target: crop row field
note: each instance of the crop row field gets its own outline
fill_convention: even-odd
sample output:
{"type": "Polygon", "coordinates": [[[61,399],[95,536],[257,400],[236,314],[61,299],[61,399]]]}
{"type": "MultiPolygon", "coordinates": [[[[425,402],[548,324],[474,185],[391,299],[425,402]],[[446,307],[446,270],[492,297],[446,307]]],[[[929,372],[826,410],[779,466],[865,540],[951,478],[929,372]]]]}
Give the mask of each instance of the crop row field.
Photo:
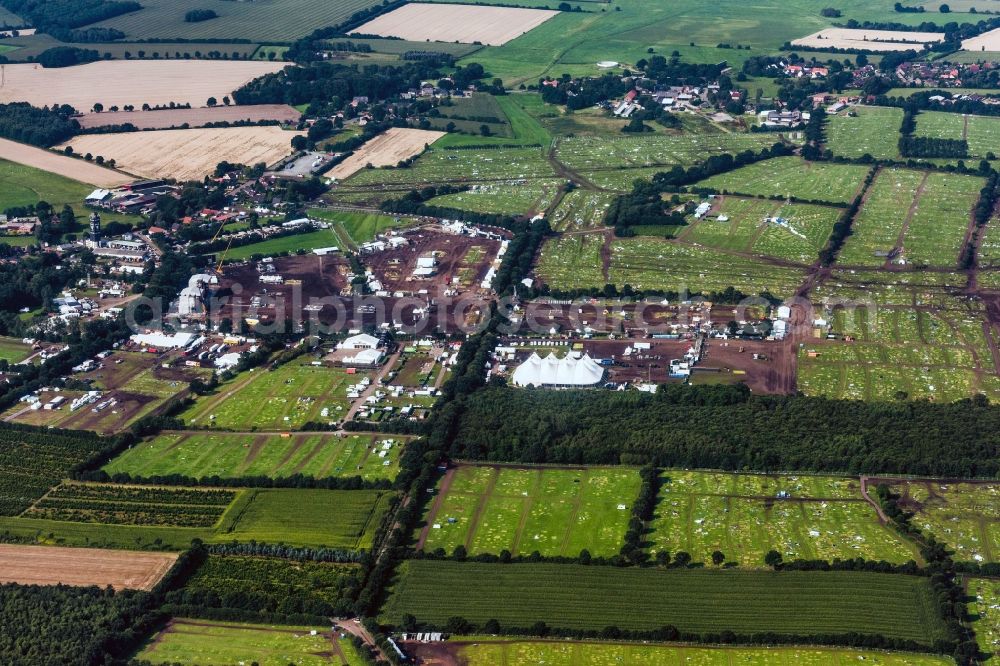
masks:
{"type": "Polygon", "coordinates": [[[556,180],[541,179],[535,180],[475,184],[468,191],[436,197],[428,202],[431,205],[483,213],[504,214],[515,216],[526,215],[531,216],[537,213],[544,213],[555,198],[561,183],[556,180]]]}
{"type": "Polygon", "coordinates": [[[290,435],[242,434],[200,432],[196,433],[163,433],[152,439],[138,443],[107,464],[103,469],[111,476],[122,473],[145,478],[176,475],[199,479],[212,477],[231,478],[263,476],[273,478],[301,475],[315,478],[359,476],[365,480],[392,479],[397,473],[402,446],[401,439],[368,435],[290,435]]]}
{"type": "Polygon", "coordinates": [[[984,562],[1000,562],[1000,484],[990,483],[970,483],[915,480],[890,482],[891,491],[901,496],[899,502],[904,509],[915,513],[910,524],[944,543],[952,550],[956,561],[984,562]]]}
{"type": "Polygon", "coordinates": [[[683,165],[688,166],[703,162],[707,157],[724,153],[736,154],[747,150],[760,151],[782,141],[779,135],[730,133],[726,134],[692,134],[676,135],[656,134],[633,137],[568,137],[559,141],[556,148],[556,154],[559,160],[571,168],[585,171],[613,167],[639,167],[683,165]]]}
{"type": "Polygon", "coordinates": [[[73,467],[86,461],[107,446],[107,441],[93,434],[78,432],[50,432],[39,430],[21,430],[0,426],[0,515],[13,516],[22,512],[66,476],[73,467]]]}
{"type": "Polygon", "coordinates": [[[862,106],[854,106],[848,110],[829,117],[825,128],[826,138],[825,147],[837,156],[856,158],[869,155],[876,159],[898,159],[898,131],[902,124],[903,114],[902,109],[894,108],[862,106]]]}
{"type": "Polygon", "coordinates": [[[585,548],[596,556],[611,556],[617,553],[623,542],[633,503],[638,494],[640,482],[637,470],[624,468],[530,469],[463,465],[445,474],[440,489],[440,494],[430,506],[419,541],[425,551],[441,548],[450,553],[460,544],[471,554],[486,553],[499,554],[503,549],[523,556],[535,551],[546,556],[576,556],[585,548]]]}
{"type": "Polygon", "coordinates": [[[327,627],[255,625],[201,620],[173,619],[142,648],[135,658],[151,663],[189,664],[203,666],[225,666],[254,663],[264,666],[286,666],[291,663],[300,666],[327,666],[331,664],[350,666],[361,666],[366,663],[350,640],[341,638],[327,627]]]}
{"type": "Polygon", "coordinates": [[[880,266],[890,261],[925,266],[947,267],[956,265],[970,224],[971,213],[983,184],[980,178],[962,175],[924,172],[893,168],[880,171],[868,193],[861,210],[854,221],[851,233],[841,251],[838,260],[841,265],[880,266]]]}
{"type": "Polygon", "coordinates": [[[847,559],[857,557],[901,563],[917,558],[915,550],[894,531],[880,523],[872,506],[863,500],[857,480],[820,477],[776,477],[669,471],[664,478],[649,540],[651,552],[664,551],[673,555],[681,551],[688,553],[695,562],[710,563],[713,551],[722,552],[726,560],[747,567],[761,568],[767,551],[776,550],[787,559],[847,559]]]}
{"type": "Polygon", "coordinates": [[[236,498],[226,509],[220,521],[212,527],[186,527],[173,524],[118,524],[102,522],[77,522],[88,517],[77,513],[75,520],[22,517],[0,518],[0,532],[43,545],[91,546],[125,549],[157,549],[180,550],[188,548],[195,537],[209,543],[247,542],[251,541],[300,547],[365,548],[371,545],[373,535],[388,508],[390,494],[383,491],[356,490],[346,491],[311,489],[255,489],[236,491],[236,498]]]}
{"type": "Polygon", "coordinates": [[[958,140],[963,139],[968,142],[968,154],[970,158],[985,158],[990,154],[995,155],[1000,145],[1000,118],[988,116],[978,116],[946,112],[926,111],[917,115],[915,135],[934,138],[958,140]]]}
{"type": "Polygon", "coordinates": [[[730,196],[719,196],[712,201],[713,207],[709,214],[698,220],[690,219],[691,224],[679,234],[679,238],[705,247],[764,255],[796,263],[809,264],[817,261],[819,251],[826,245],[834,225],[843,212],[836,207],[789,203],[764,199],[747,199],[730,196]]]}
{"type": "Polygon", "coordinates": [[[310,561],[296,561],[278,557],[231,555],[209,555],[185,582],[181,591],[173,592],[167,599],[168,603],[184,604],[188,600],[203,595],[214,595],[220,607],[239,607],[240,599],[253,598],[259,603],[257,610],[265,614],[293,604],[303,606],[323,604],[333,608],[314,607],[318,613],[335,609],[360,585],[360,565],[310,561]]]}
{"type": "Polygon", "coordinates": [[[284,364],[273,370],[258,369],[220,386],[216,394],[199,398],[194,404],[179,415],[184,422],[193,425],[238,430],[287,430],[300,428],[308,422],[324,420],[332,422],[338,420],[348,409],[347,386],[361,381],[363,374],[348,375],[344,369],[310,365],[310,360],[302,358],[284,364]]]}
{"type": "Polygon", "coordinates": [[[237,496],[236,491],[171,488],[158,488],[97,484],[64,483],[50,491],[25,511],[22,517],[74,522],[90,522],[106,524],[157,525],[184,527],[211,527],[216,525],[237,496]]]}
{"type": "Polygon", "coordinates": [[[779,196],[784,198],[845,204],[850,203],[859,193],[862,183],[870,168],[861,165],[809,162],[797,157],[780,157],[763,161],[728,172],[711,177],[698,183],[696,187],[712,188],[718,191],[756,196],[771,197],[779,196]]]}
{"type": "Polygon", "coordinates": [[[403,563],[380,619],[397,627],[407,613],[421,622],[440,626],[456,615],[480,626],[493,618],[503,627],[530,627],[540,621],[553,628],[601,630],[610,625],[648,631],[671,624],[683,632],[709,632],[727,630],[739,633],[769,632],[800,635],[860,633],[912,640],[927,645],[947,634],[927,578],[859,572],[778,572],[741,570],[629,568],[539,563],[510,564],[412,560],[403,563]],[[445,589],[461,590],[462,594],[442,594],[445,589]]]}
{"type": "Polygon", "coordinates": [[[508,640],[489,637],[453,637],[448,644],[466,666],[535,666],[542,663],[548,666],[612,666],[623,664],[639,666],[844,666],[849,663],[861,663],[879,666],[949,666],[953,661],[947,657],[912,653],[892,653],[836,648],[780,647],[763,648],[735,647],[730,648],[585,641],[555,640],[508,640]]]}

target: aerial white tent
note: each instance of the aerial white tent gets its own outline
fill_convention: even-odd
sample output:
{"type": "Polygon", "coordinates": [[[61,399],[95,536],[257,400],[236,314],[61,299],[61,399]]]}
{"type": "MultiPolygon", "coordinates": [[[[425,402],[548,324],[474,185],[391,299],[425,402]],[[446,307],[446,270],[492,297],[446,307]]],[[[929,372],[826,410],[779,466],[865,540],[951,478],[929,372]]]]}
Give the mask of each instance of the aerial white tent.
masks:
{"type": "Polygon", "coordinates": [[[604,369],[595,361],[586,354],[578,358],[568,355],[559,359],[553,352],[543,359],[534,353],[513,372],[513,382],[516,386],[555,387],[583,387],[596,385],[604,377],[604,369]]]}

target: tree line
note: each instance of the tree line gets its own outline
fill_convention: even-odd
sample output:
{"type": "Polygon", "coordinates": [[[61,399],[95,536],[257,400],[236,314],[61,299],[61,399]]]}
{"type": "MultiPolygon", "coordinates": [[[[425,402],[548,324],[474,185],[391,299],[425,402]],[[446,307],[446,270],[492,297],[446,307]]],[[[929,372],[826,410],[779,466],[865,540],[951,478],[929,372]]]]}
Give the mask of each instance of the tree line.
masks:
{"type": "Polygon", "coordinates": [[[494,385],[465,397],[462,412],[451,429],[450,456],[462,459],[533,463],[598,464],[652,464],[668,467],[769,471],[817,471],[847,473],[898,473],[955,478],[996,477],[1000,470],[994,426],[1000,426],[1000,410],[983,397],[946,404],[922,402],[884,404],[832,400],[800,396],[756,396],[742,385],[728,387],[662,386],[656,395],[627,392],[516,390],[494,385]]]}

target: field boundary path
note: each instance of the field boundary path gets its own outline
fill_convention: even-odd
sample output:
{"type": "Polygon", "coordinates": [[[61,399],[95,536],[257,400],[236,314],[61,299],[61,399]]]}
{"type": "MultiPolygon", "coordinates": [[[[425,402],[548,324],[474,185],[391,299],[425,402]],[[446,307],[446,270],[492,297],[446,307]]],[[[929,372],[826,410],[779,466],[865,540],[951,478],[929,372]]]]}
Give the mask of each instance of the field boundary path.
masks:
{"type": "Polygon", "coordinates": [[[438,513],[445,498],[449,492],[458,468],[451,466],[445,473],[441,481],[440,487],[429,509],[426,520],[426,524],[421,531],[415,546],[415,550],[422,550],[428,537],[431,526],[438,513]]]}
{"type": "Polygon", "coordinates": [[[349,634],[359,638],[374,651],[379,660],[387,661],[385,655],[372,637],[357,618],[343,621],[335,621],[333,624],[334,630],[342,630],[349,634]]]}
{"type": "Polygon", "coordinates": [[[883,525],[889,524],[890,520],[883,510],[880,504],[871,497],[868,491],[868,482],[872,478],[866,475],[862,475],[860,478],[862,496],[875,510],[879,518],[883,525]]]}
{"type": "MultiPolygon", "coordinates": [[[[926,183],[931,172],[924,172],[923,176],[914,194],[913,200],[904,218],[897,238],[895,247],[902,253],[905,249],[905,238],[909,229],[910,223],[918,208],[921,200],[926,188],[926,183]]],[[[891,258],[886,257],[885,266],[891,265],[891,258]]]]}

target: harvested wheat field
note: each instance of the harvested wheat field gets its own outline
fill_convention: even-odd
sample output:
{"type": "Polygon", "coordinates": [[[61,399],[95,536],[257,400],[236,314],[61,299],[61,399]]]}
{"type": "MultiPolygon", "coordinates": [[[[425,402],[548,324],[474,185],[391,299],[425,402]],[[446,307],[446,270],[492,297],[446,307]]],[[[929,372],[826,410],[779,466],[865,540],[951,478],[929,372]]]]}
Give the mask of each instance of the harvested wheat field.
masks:
{"type": "Polygon", "coordinates": [[[793,41],[791,45],[819,48],[857,49],[878,52],[903,51],[912,49],[920,51],[925,44],[944,41],[944,33],[875,30],[863,29],[829,28],[793,41]]]}
{"type": "Polygon", "coordinates": [[[102,587],[110,585],[116,589],[135,589],[150,590],[173,565],[177,557],[176,553],[121,551],[99,549],[12,545],[0,544],[0,583],[9,583],[47,585],[62,584],[76,586],[96,585],[102,587]]]}
{"type": "Polygon", "coordinates": [[[34,64],[9,64],[5,66],[4,84],[0,89],[0,103],[24,101],[39,107],[53,103],[68,104],[81,111],[89,111],[96,102],[106,107],[132,105],[138,108],[145,104],[154,106],[172,103],[205,106],[209,97],[223,98],[252,79],[283,68],[285,64],[260,61],[205,61],[111,60],[70,67],[46,69],[34,64]]]}
{"type": "Polygon", "coordinates": [[[426,4],[412,3],[378,17],[354,30],[351,34],[377,35],[385,37],[398,37],[406,40],[475,43],[494,46],[499,46],[531,30],[556,15],[557,11],[535,9],[447,4],[426,4]]]}
{"type": "Polygon", "coordinates": [[[225,122],[258,122],[264,120],[285,123],[297,123],[303,114],[291,106],[280,104],[265,104],[263,105],[231,106],[222,106],[186,109],[170,109],[147,111],[128,111],[88,113],[77,119],[82,127],[86,129],[105,126],[120,125],[128,123],[139,129],[162,129],[179,127],[185,124],[191,127],[199,127],[210,123],[225,122]]]}
{"type": "Polygon", "coordinates": [[[129,173],[146,178],[174,178],[178,180],[199,180],[212,173],[219,162],[224,161],[239,164],[253,165],[262,162],[269,165],[291,153],[290,140],[299,133],[283,130],[277,126],[260,127],[216,128],[147,131],[77,136],[57,148],[61,149],[70,145],[77,154],[89,153],[116,160],[117,167],[129,173]]]}
{"type": "Polygon", "coordinates": [[[0,159],[6,160],[46,171],[84,183],[106,188],[117,187],[134,180],[134,178],[80,159],[60,155],[50,151],[0,138],[0,159]]]}
{"type": "Polygon", "coordinates": [[[328,176],[341,180],[347,178],[370,164],[375,167],[394,166],[400,162],[421,153],[428,146],[447,133],[441,132],[402,128],[391,128],[382,134],[370,140],[346,159],[328,172],[328,176]]]}
{"type": "Polygon", "coordinates": [[[981,34],[966,40],[962,41],[962,50],[967,51],[981,52],[1000,51],[1000,28],[998,28],[981,34]]]}

